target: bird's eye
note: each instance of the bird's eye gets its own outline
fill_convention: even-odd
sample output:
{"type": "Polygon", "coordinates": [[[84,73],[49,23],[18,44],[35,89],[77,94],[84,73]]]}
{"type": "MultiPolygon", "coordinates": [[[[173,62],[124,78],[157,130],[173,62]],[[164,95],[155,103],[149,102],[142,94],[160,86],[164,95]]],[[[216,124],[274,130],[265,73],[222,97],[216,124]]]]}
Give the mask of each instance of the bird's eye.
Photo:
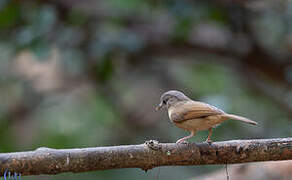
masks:
{"type": "Polygon", "coordinates": [[[163,100],[163,104],[166,104],[166,100],[163,100]]]}

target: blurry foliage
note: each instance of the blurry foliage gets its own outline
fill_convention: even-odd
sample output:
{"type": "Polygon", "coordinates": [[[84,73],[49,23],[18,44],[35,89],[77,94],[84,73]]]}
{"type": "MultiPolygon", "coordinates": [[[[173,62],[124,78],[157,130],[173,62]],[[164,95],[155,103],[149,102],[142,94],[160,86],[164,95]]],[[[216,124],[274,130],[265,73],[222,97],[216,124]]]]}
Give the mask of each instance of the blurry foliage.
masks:
{"type": "Polygon", "coordinates": [[[11,3],[12,4],[5,5],[5,3],[2,3],[0,7],[1,7],[0,14],[0,27],[3,28],[8,28],[13,26],[18,23],[18,22],[20,19],[19,5],[18,7],[17,4],[11,3]]]}
{"type": "Polygon", "coordinates": [[[107,127],[111,127],[113,123],[119,123],[118,118],[108,104],[99,96],[92,94],[88,94],[84,95],[76,95],[82,97],[69,97],[62,99],[63,103],[57,102],[60,100],[51,100],[54,102],[45,102],[41,109],[35,118],[42,121],[38,128],[40,131],[40,135],[37,142],[38,142],[43,146],[62,148],[66,147],[68,148],[79,147],[98,146],[101,144],[105,144],[106,136],[109,136],[109,132],[106,131],[107,127]]]}
{"type": "MultiPolygon", "coordinates": [[[[34,1],[2,0],[0,6],[0,152],[31,150],[41,146],[56,148],[68,148],[141,143],[149,139],[156,139],[163,142],[172,142],[188,133],[173,126],[169,121],[166,112],[157,112],[153,109],[158,104],[161,93],[170,89],[177,89],[196,99],[208,102],[217,106],[228,112],[240,114],[259,122],[258,128],[230,121],[226,122],[214,131],[213,140],[223,140],[245,138],[259,138],[286,137],[292,135],[292,125],[290,109],[284,101],[291,102],[292,65],[289,64],[292,46],[291,19],[291,1],[284,1],[276,5],[271,1],[248,2],[244,5],[219,3],[200,1],[177,0],[165,1],[112,0],[106,1],[34,1]],[[255,47],[259,48],[271,58],[261,62],[256,55],[252,60],[246,58],[255,47]],[[251,80],[262,77],[261,83],[273,84],[266,88],[270,92],[257,91],[251,80]],[[262,74],[275,70],[284,70],[284,80],[278,81],[262,74]],[[242,73],[246,71],[261,72],[251,77],[242,73]],[[258,67],[253,67],[254,62],[258,67]]],[[[75,179],[155,179],[183,179],[192,177],[215,168],[213,167],[163,167],[151,171],[146,174],[139,170],[133,169],[77,174],[69,174],[46,177],[23,177],[23,179],[62,179],[66,178],[75,179]]],[[[205,140],[207,133],[202,131],[192,140],[196,142],[205,140]]],[[[283,72],[276,71],[277,76],[283,72]]]]}
{"type": "Polygon", "coordinates": [[[111,59],[109,58],[105,58],[107,59],[102,60],[102,62],[99,62],[99,63],[96,70],[96,76],[100,78],[99,79],[103,82],[108,81],[111,76],[112,76],[114,68],[113,69],[113,64],[111,59]]]}

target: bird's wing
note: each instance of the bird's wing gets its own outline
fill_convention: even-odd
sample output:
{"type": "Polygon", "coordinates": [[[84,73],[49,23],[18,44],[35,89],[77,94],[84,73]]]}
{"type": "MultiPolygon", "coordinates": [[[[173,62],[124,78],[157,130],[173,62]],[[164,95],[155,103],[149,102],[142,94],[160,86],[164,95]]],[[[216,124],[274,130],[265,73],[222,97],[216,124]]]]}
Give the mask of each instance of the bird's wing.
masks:
{"type": "Polygon", "coordinates": [[[195,101],[188,101],[174,108],[176,109],[170,114],[171,118],[172,121],[177,122],[181,122],[187,120],[199,118],[202,118],[213,115],[217,115],[224,114],[224,111],[221,110],[213,106],[206,103],[195,101]]]}

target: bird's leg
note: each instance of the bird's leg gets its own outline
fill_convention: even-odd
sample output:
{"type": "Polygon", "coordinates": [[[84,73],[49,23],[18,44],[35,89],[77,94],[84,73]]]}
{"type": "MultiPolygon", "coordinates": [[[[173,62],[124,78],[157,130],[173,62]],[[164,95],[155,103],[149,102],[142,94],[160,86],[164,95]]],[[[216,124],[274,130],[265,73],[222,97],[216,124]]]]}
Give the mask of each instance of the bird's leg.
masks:
{"type": "Polygon", "coordinates": [[[187,143],[187,141],[186,140],[194,136],[195,135],[195,131],[191,131],[191,134],[188,136],[182,138],[176,141],[178,142],[175,143],[187,143]]]}
{"type": "Polygon", "coordinates": [[[208,143],[212,143],[211,136],[212,136],[213,128],[212,127],[207,130],[209,131],[208,136],[206,142],[208,143]]]}

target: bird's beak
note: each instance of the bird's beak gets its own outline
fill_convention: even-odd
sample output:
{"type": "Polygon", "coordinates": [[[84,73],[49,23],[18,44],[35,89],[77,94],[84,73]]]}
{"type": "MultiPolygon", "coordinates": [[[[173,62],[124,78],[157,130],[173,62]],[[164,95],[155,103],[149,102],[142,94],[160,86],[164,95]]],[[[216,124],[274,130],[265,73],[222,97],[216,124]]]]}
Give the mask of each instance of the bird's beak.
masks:
{"type": "Polygon", "coordinates": [[[163,105],[162,101],[156,108],[156,110],[161,110],[163,106],[163,105]]]}

